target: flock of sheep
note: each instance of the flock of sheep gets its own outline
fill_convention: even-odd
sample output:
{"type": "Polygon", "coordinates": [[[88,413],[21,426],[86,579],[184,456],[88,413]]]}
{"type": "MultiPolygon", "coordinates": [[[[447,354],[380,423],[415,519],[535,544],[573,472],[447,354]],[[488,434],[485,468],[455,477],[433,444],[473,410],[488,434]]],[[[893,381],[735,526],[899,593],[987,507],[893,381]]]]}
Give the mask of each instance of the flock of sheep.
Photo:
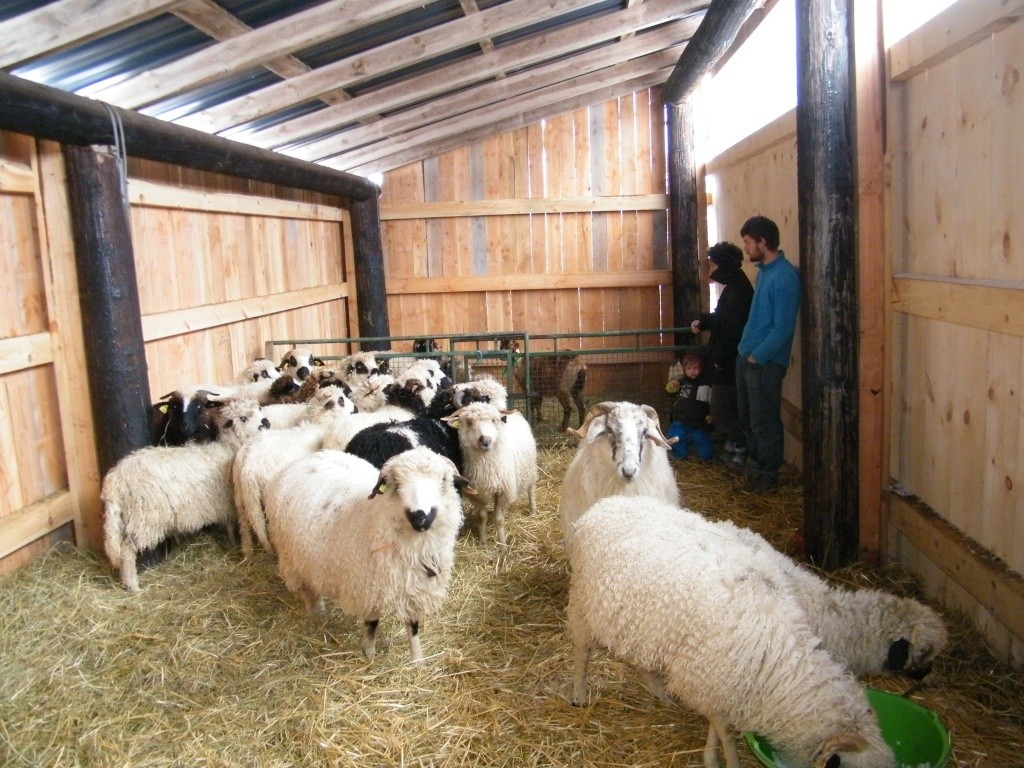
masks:
{"type": "MultiPolygon", "coordinates": [[[[357,353],[330,369],[299,348],[277,365],[258,360],[227,386],[193,386],[167,395],[154,409],[153,445],[126,456],[104,478],[105,550],[127,589],[139,592],[136,559],[169,537],[221,524],[249,555],[255,542],[277,556],[280,576],[311,612],[323,611],[325,597],[364,623],[363,652],[372,658],[378,621],[387,613],[405,622],[412,661],[422,661],[419,625],[445,601],[466,510],[483,545],[491,525],[500,551],[506,550],[505,517],[523,495],[536,514],[537,450],[530,425],[517,411],[509,411],[505,387],[488,376],[453,385],[435,360],[425,357],[394,358],[385,373],[371,352],[357,353]],[[168,495],[172,481],[190,493],[168,495]]],[[[721,748],[727,768],[740,766],[734,729],[765,735],[790,766],[890,768],[896,764],[856,675],[888,673],[922,678],[947,642],[946,626],[934,611],[919,602],[872,590],[850,591],[832,586],[749,531],[684,509],[656,410],[628,402],[602,402],[586,412],[578,429],[568,429],[580,442],[562,483],[559,511],[571,574],[566,624],[574,655],[573,705],[586,703],[589,651],[600,646],[637,667],[659,699],[676,699],[709,719],[704,765],[718,767],[721,748]]]]}

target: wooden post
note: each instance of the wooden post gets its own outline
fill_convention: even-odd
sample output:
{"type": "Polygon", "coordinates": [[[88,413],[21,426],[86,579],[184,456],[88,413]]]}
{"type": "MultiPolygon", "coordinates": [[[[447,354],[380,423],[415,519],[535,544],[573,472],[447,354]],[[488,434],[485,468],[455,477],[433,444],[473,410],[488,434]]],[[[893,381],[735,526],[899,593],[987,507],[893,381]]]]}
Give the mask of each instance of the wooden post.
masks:
{"type": "Polygon", "coordinates": [[[122,186],[118,159],[110,147],[65,146],[63,151],[66,165],[88,375],[100,476],[104,475],[122,456],[149,444],[149,407],[151,403],[128,209],[122,186]]]}
{"type": "MultiPolygon", "coordinates": [[[[675,327],[686,327],[699,316],[701,291],[698,251],[698,226],[697,179],[693,140],[693,128],[691,106],[688,102],[681,105],[666,104],[668,114],[669,150],[668,173],[670,216],[670,231],[673,295],[673,323],[675,327]]],[[[693,335],[685,333],[674,340],[677,345],[694,343],[693,335]]]]}
{"type": "Polygon", "coordinates": [[[804,532],[808,556],[821,567],[832,569],[849,564],[858,558],[858,377],[857,264],[855,244],[856,191],[852,83],[852,14],[850,0],[798,0],[797,23],[798,72],[797,159],[801,269],[803,274],[802,333],[804,532]]]}
{"type": "MultiPolygon", "coordinates": [[[[365,200],[354,201],[351,206],[351,217],[355,256],[355,271],[358,305],[358,332],[360,337],[385,337],[390,335],[387,305],[387,300],[377,198],[371,197],[365,200]]],[[[391,345],[385,341],[373,342],[364,342],[364,350],[389,350],[391,345]]]]}

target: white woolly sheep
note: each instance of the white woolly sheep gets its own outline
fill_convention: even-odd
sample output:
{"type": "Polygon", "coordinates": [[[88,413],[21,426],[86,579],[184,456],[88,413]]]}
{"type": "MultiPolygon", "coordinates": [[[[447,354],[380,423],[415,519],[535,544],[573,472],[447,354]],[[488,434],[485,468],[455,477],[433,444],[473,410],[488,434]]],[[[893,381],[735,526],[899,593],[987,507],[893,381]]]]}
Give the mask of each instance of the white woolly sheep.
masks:
{"type": "Polygon", "coordinates": [[[279,366],[283,372],[293,375],[296,379],[303,381],[318,367],[324,366],[324,362],[313,354],[311,350],[304,348],[294,348],[287,351],[283,356],[279,366]]]}
{"type": "Polygon", "coordinates": [[[568,628],[574,651],[573,704],[581,704],[587,699],[587,666],[592,646],[601,645],[628,662],[663,676],[669,693],[711,721],[704,756],[706,766],[717,766],[719,741],[724,748],[727,768],[740,768],[731,727],[758,732],[769,740],[786,763],[796,768],[824,764],[861,768],[893,768],[896,760],[885,743],[864,692],[851,673],[825,651],[775,565],[750,555],[749,547],[725,536],[699,515],[648,497],[612,497],[599,501],[577,521],[570,557],[572,573],[568,602],[568,628]]]}
{"type": "Polygon", "coordinates": [[[516,411],[500,411],[489,403],[477,402],[464,407],[442,420],[456,429],[463,459],[463,472],[477,493],[470,498],[478,519],[477,530],[480,543],[486,545],[488,536],[488,522],[492,519],[498,545],[504,551],[507,547],[505,521],[509,509],[525,492],[528,496],[530,512],[536,514],[536,487],[538,480],[537,453],[536,443],[528,422],[516,411]]]}
{"type": "Polygon", "coordinates": [[[253,535],[268,552],[275,551],[268,536],[264,502],[266,488],[280,470],[292,462],[321,449],[325,432],[333,424],[344,420],[352,413],[354,406],[342,386],[328,386],[319,390],[302,406],[304,413],[301,423],[290,428],[266,430],[240,448],[232,464],[231,481],[237,513],[242,554],[247,557],[251,554],[253,535]]]}
{"type": "Polygon", "coordinates": [[[924,678],[930,671],[935,658],[946,646],[948,635],[944,622],[933,609],[911,598],[903,598],[877,590],[851,590],[829,584],[825,579],[774,548],[756,532],[724,522],[718,524],[723,535],[733,537],[776,565],[788,581],[788,587],[805,613],[812,628],[822,639],[823,648],[857,675],[899,674],[917,680],[924,678]]]}
{"type": "Polygon", "coordinates": [[[674,440],[667,440],[661,431],[657,413],[650,405],[606,401],[593,406],[587,413],[579,430],[567,429],[581,441],[565,473],[559,506],[564,540],[567,550],[571,545],[574,522],[599,499],[614,495],[631,496],[652,496],[672,505],[679,505],[680,497],[675,475],[670,463],[667,449],[674,440]]]}
{"type": "Polygon", "coordinates": [[[139,553],[152,548],[173,534],[194,533],[209,525],[216,524],[226,527],[230,541],[234,542],[235,511],[230,481],[231,465],[237,450],[260,431],[269,428],[269,423],[262,415],[258,404],[250,399],[229,402],[218,410],[218,438],[212,442],[173,447],[161,446],[140,449],[124,457],[105,475],[100,496],[104,506],[105,551],[110,561],[119,571],[125,587],[134,593],[139,591],[136,558],[139,553]]]}
{"type": "Polygon", "coordinates": [[[310,612],[321,612],[323,596],[333,599],[344,613],[360,618],[364,622],[363,650],[368,658],[374,657],[376,628],[383,613],[393,613],[406,624],[412,662],[423,660],[419,636],[421,622],[443,604],[453,569],[455,541],[463,518],[457,489],[467,484],[450,461],[424,448],[416,448],[392,458],[380,471],[362,459],[342,452],[323,450],[290,464],[274,479],[267,491],[268,518],[279,558],[279,570],[289,590],[299,595],[310,612]]]}

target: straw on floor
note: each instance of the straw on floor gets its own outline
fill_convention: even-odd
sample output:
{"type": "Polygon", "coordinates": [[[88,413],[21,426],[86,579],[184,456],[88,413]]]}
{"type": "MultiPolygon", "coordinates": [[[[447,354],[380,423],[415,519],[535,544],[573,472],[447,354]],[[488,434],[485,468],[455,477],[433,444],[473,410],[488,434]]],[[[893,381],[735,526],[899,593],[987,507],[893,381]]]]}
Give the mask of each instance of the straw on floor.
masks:
{"type": "MultiPolygon", "coordinates": [[[[557,519],[558,491],[572,448],[564,445],[541,450],[542,480],[535,517],[518,504],[509,522],[511,553],[503,560],[470,538],[458,542],[456,573],[446,609],[421,627],[426,663],[410,666],[404,630],[396,621],[382,621],[376,658],[368,662],[359,651],[359,622],[333,611],[310,617],[277,577],[273,559],[261,550],[245,561],[218,536],[202,535],[177,548],[167,562],[140,574],[142,595],[127,594],[105,559],[68,548],[58,549],[0,581],[0,764],[7,766],[264,766],[701,766],[706,722],[680,706],[665,706],[649,695],[635,671],[600,652],[591,664],[591,702],[581,709],[570,706],[571,655],[563,624],[568,576],[557,519]]],[[[947,613],[952,643],[914,699],[939,713],[953,735],[953,766],[1024,766],[1024,676],[994,662],[963,618],[947,613]]],[[[801,492],[794,480],[769,497],[750,496],[726,467],[683,461],[676,470],[688,506],[756,529],[782,549],[790,547],[801,516],[801,492]]],[[[832,576],[852,587],[874,587],[916,596],[916,582],[897,567],[877,569],[858,564],[832,576]]],[[[880,678],[868,683],[902,693],[910,683],[880,678]]],[[[741,745],[744,767],[758,765],[741,745]]]]}

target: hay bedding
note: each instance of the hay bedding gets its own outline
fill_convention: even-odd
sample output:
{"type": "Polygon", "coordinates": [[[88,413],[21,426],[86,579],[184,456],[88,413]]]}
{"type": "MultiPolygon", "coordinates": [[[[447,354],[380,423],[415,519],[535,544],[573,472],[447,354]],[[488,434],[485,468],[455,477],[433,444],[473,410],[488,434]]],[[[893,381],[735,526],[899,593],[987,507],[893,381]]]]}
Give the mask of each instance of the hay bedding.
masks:
{"type": "MultiPolygon", "coordinates": [[[[504,563],[470,539],[459,541],[452,592],[443,614],[426,620],[421,632],[426,663],[410,666],[404,628],[394,620],[382,620],[376,659],[367,662],[359,651],[359,622],[333,611],[310,618],[278,580],[272,558],[259,550],[246,562],[212,535],[193,539],[159,567],[141,574],[142,595],[127,594],[104,559],[67,548],[55,550],[2,581],[0,616],[0,762],[6,766],[608,766],[701,766],[706,723],[685,709],[658,704],[628,667],[598,652],[591,663],[591,704],[582,708],[570,707],[571,651],[562,626],[568,575],[561,548],[556,508],[560,482],[571,453],[565,446],[541,450],[542,479],[537,517],[518,504],[509,521],[511,552],[504,563]]],[[[963,620],[949,616],[952,646],[914,698],[939,712],[953,734],[953,766],[1021,766],[1024,749],[1024,679],[992,661],[963,620]]],[[[757,529],[779,547],[787,547],[800,517],[800,488],[793,482],[769,498],[739,493],[737,480],[724,468],[688,462],[676,465],[688,505],[757,529]]],[[[914,595],[915,582],[899,569],[855,566],[835,576],[849,584],[914,595]]],[[[878,679],[871,684],[902,693],[906,682],[878,679]]],[[[744,767],[758,765],[746,749],[740,749],[744,767]]]]}

